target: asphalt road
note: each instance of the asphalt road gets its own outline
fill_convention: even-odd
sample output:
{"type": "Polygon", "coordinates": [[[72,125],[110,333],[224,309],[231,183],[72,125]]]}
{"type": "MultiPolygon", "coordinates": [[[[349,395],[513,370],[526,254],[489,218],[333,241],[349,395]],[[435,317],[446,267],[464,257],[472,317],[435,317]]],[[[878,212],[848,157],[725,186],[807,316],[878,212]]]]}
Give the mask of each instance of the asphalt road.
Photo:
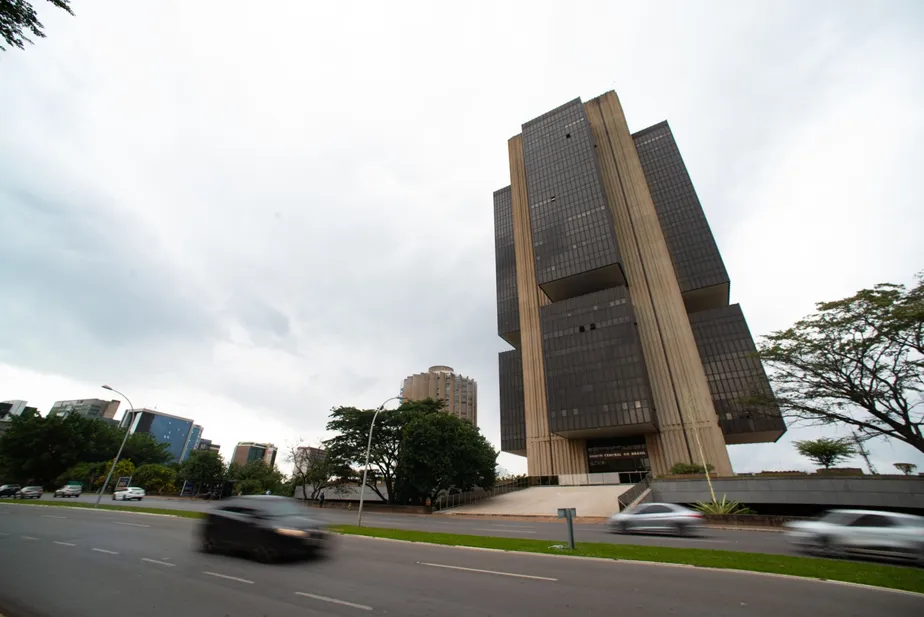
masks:
{"type": "Polygon", "coordinates": [[[401,543],[353,537],[339,538],[331,558],[284,565],[262,565],[238,558],[201,554],[194,549],[197,520],[71,509],[61,510],[0,505],[0,613],[8,617],[102,617],[127,615],[169,617],[290,616],[387,614],[403,616],[475,617],[498,616],[560,617],[564,615],[603,616],[626,610],[635,617],[689,616],[818,617],[916,616],[924,613],[924,596],[812,581],[661,565],[508,554],[401,543]]]}
{"type": "MultiPolygon", "coordinates": [[[[367,512],[362,519],[365,526],[473,535],[566,541],[567,535],[564,521],[554,523],[523,521],[510,521],[498,518],[479,518],[433,515],[417,515],[367,512]]],[[[605,542],[688,548],[702,548],[774,554],[795,554],[781,533],[762,531],[707,529],[701,537],[690,538],[652,535],[620,535],[608,533],[602,524],[575,524],[575,538],[576,542],[605,542]]],[[[101,503],[182,510],[205,511],[216,507],[217,502],[213,502],[147,497],[141,502],[115,502],[106,497],[101,503]]],[[[336,508],[314,509],[313,514],[333,524],[356,524],[357,512],[336,508]]],[[[28,503],[71,500],[54,499],[48,495],[28,503]]],[[[78,500],[88,503],[95,501],[95,496],[84,495],[78,500]]]]}

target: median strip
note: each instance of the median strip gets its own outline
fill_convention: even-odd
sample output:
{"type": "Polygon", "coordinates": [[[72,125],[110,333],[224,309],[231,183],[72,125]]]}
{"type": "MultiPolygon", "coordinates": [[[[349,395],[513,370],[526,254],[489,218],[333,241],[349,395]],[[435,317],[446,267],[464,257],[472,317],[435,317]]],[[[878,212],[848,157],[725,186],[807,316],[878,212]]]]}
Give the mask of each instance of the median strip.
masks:
{"type": "Polygon", "coordinates": [[[91,503],[69,502],[50,502],[30,504],[13,502],[7,502],[1,505],[7,505],[17,507],[45,507],[74,508],[88,510],[111,511],[127,513],[163,515],[168,516],[196,519],[201,519],[206,517],[206,512],[143,507],[110,505],[100,504],[98,507],[91,503]]]}
{"type": "Polygon", "coordinates": [[[924,593],[924,569],[874,563],[845,561],[810,557],[739,552],[694,548],[683,548],[602,543],[578,543],[573,551],[552,542],[534,539],[481,536],[342,525],[330,527],[331,531],[344,534],[448,546],[469,547],[505,551],[641,562],[670,564],[793,576],[812,579],[837,581],[920,593],[924,593]]]}

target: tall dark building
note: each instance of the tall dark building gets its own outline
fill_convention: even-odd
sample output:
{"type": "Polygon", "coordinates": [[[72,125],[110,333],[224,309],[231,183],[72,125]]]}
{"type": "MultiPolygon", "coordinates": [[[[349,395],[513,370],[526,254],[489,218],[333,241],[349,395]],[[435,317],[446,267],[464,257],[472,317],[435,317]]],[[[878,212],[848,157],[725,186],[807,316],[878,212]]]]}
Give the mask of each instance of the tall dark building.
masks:
{"type": "Polygon", "coordinates": [[[579,98],[528,122],[508,143],[511,185],[494,193],[498,313],[498,334],[514,348],[499,355],[502,450],[527,457],[529,475],[618,473],[621,481],[632,481],[646,472],[665,473],[675,464],[708,461],[719,475],[732,474],[726,444],[776,441],[786,430],[778,409],[752,408],[742,399],[771,389],[740,306],[729,304],[729,276],[667,122],[630,134],[617,94],[611,91],[584,104],[579,98]]]}

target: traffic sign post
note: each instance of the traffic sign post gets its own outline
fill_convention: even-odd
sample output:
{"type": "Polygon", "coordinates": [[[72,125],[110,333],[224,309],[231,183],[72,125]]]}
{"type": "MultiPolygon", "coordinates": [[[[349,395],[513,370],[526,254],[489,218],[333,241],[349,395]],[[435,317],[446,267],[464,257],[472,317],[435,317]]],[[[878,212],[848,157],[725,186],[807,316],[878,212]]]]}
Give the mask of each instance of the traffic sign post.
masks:
{"type": "Polygon", "coordinates": [[[568,534],[569,548],[574,551],[575,547],[573,525],[573,519],[576,515],[576,508],[558,508],[558,518],[564,518],[566,522],[568,534]]]}

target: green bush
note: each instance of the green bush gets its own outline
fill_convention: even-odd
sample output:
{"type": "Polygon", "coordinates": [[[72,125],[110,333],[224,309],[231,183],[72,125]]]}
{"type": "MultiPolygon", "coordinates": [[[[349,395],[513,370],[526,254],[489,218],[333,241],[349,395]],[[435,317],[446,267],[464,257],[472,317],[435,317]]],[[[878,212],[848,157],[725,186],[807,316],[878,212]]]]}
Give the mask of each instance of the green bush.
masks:
{"type": "Polygon", "coordinates": [[[715,469],[712,465],[707,463],[705,469],[702,465],[687,463],[677,463],[671,467],[671,474],[676,475],[704,475],[707,468],[710,472],[715,469]]]}

